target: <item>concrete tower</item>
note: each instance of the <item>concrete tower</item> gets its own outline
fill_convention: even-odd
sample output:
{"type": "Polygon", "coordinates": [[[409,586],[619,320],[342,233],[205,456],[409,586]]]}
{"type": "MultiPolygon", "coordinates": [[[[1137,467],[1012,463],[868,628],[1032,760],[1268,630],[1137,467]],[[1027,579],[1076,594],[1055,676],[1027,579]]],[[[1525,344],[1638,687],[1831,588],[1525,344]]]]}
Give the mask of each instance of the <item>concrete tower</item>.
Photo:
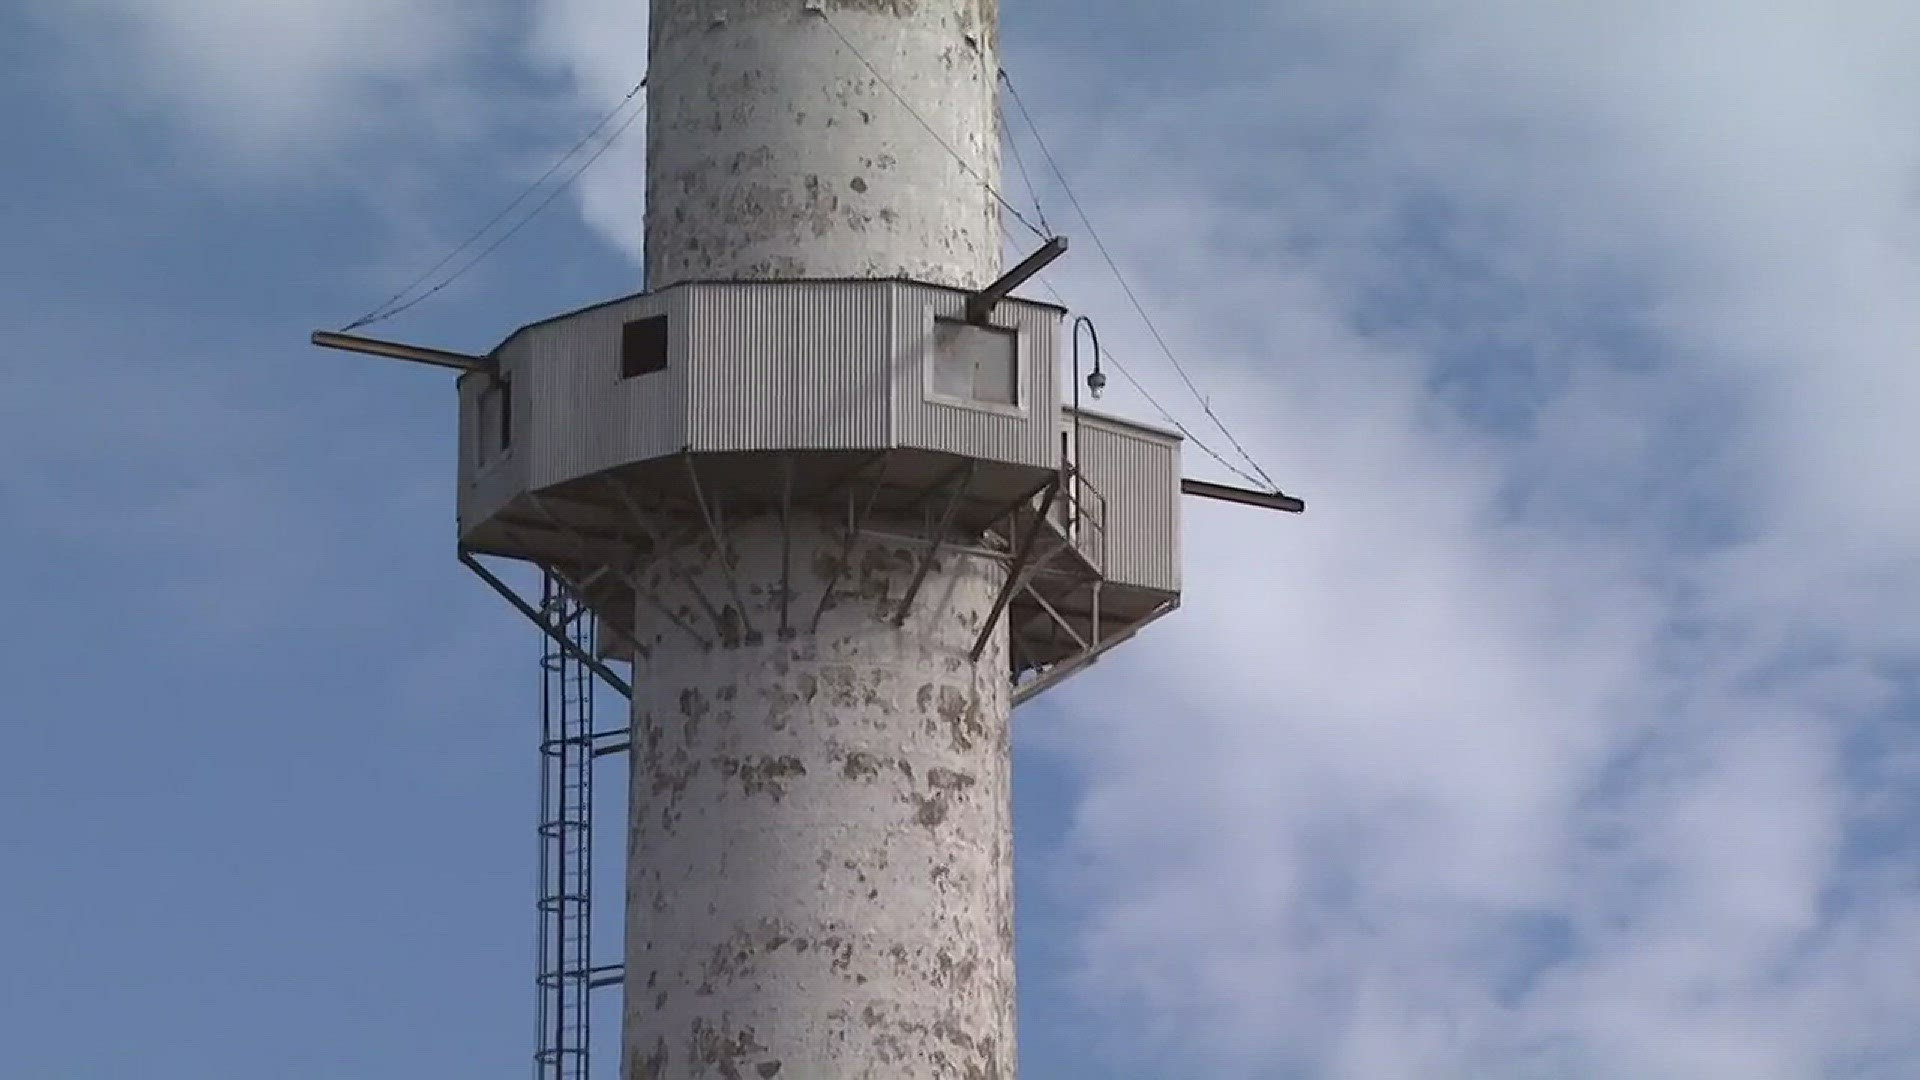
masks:
{"type": "Polygon", "coordinates": [[[999,188],[997,0],[656,0],[651,9],[646,248],[648,286],[657,290],[687,280],[907,279],[976,290],[998,275],[1002,244],[996,203],[986,184],[999,188]]]}
{"type": "Polygon", "coordinates": [[[629,1080],[780,1078],[787,1080],[1012,1080],[1016,1073],[1009,732],[1012,707],[1075,673],[1179,603],[1180,440],[1175,434],[1063,407],[1061,309],[1008,295],[1024,268],[1001,277],[996,0],[653,0],[648,132],[647,291],[521,328],[483,357],[329,336],[324,343],[462,368],[459,529],[462,551],[534,562],[593,616],[604,662],[632,664],[631,791],[622,1075],[629,1080]]]}
{"type": "MultiPolygon", "coordinates": [[[[687,570],[704,590],[743,605],[739,639],[710,650],[642,612],[651,657],[636,680],[634,773],[623,1072],[628,1077],[1014,1077],[1015,1045],[1008,679],[1004,632],[993,633],[978,663],[968,653],[991,614],[1003,576],[992,561],[951,552],[928,566],[911,545],[845,534],[847,524],[805,513],[784,531],[767,515],[733,521],[730,553],[712,552],[687,570]],[[777,606],[791,591],[808,600],[837,578],[843,586],[784,625],[777,606]],[[920,599],[901,619],[900,600],[918,576],[920,599]]],[[[926,3],[655,0],[651,26],[647,263],[650,289],[694,281],[789,281],[803,304],[809,281],[900,279],[979,289],[999,274],[1001,239],[989,183],[998,183],[993,0],[938,0],[926,3]]],[[[924,536],[926,521],[891,509],[868,518],[873,531],[924,536]]],[[[796,411],[801,423],[832,425],[839,403],[819,400],[796,411]]],[[[806,360],[852,370],[831,351],[806,360]]],[[[721,393],[765,385],[761,376],[721,393]]],[[[663,567],[649,584],[671,585],[663,567]]]]}

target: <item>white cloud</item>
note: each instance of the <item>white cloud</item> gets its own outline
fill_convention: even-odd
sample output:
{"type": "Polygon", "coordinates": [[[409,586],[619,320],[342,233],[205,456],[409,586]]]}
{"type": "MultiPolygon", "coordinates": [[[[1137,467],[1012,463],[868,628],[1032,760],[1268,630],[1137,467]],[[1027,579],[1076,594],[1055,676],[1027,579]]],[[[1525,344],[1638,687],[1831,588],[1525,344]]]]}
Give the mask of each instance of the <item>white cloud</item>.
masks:
{"type": "MultiPolygon", "coordinates": [[[[1911,1071],[1917,976],[1862,943],[1911,941],[1915,889],[1896,840],[1860,841],[1864,811],[1899,790],[1858,763],[1859,745],[1911,756],[1898,714],[1918,647],[1909,608],[1920,587],[1920,491],[1902,475],[1920,390],[1914,371],[1914,186],[1920,143],[1906,119],[1920,81],[1901,60],[1920,40],[1910,6],[1866,3],[1434,4],[1244,6],[1246,54],[1184,95],[1157,85],[1051,127],[1189,356],[1212,359],[1214,386],[1283,481],[1314,505],[1298,523],[1203,511],[1194,524],[1190,599],[1179,617],[1057,698],[1070,720],[1046,741],[1083,766],[1087,790],[1074,838],[1086,993],[1131,1031],[1115,1061],[1158,1047],[1196,1074],[1356,1077],[1903,1077],[1911,1071]],[[1444,265],[1408,248],[1409,221],[1451,254],[1444,265]]],[[[1096,283],[1076,282],[1117,336],[1123,310],[1096,283]]],[[[1120,340],[1138,368],[1150,347],[1120,340]]]]}
{"type": "MultiPolygon", "coordinates": [[[[1862,821],[1909,822],[1892,782],[1855,761],[1859,739],[1909,762],[1920,748],[1885,722],[1920,640],[1908,611],[1920,579],[1920,493],[1901,469],[1919,396],[1914,197],[1920,138],[1907,122],[1920,17],[1906,4],[1826,1],[1607,3],[1238,3],[1240,54],[1174,85],[1131,79],[1115,59],[1140,42],[1114,38],[1102,55],[1112,85],[1076,116],[1047,108],[1070,95],[1040,67],[1021,80],[1115,245],[1229,419],[1314,510],[1299,522],[1195,507],[1188,605],[1178,618],[1050,699],[1067,715],[1048,740],[1085,774],[1068,878],[1087,997],[1111,1017],[1115,1060],[1165,1054],[1195,1076],[1273,1076],[1289,1065],[1336,1078],[1897,1078],[1912,1071],[1920,912],[1911,875],[1889,868],[1899,840],[1858,843],[1862,821]],[[1416,262],[1408,223],[1431,225],[1455,264],[1416,262]],[[1477,370],[1462,357],[1498,347],[1506,370],[1477,370]]],[[[427,116],[465,77],[475,15],[437,0],[91,2],[76,12],[135,46],[142,79],[207,135],[260,158],[427,116]]],[[[645,66],[645,5],[604,0],[542,0],[532,10],[531,58],[566,78],[587,123],[620,98],[645,66]]],[[[1062,283],[1159,397],[1195,417],[1082,243],[1062,283]]],[[[639,252],[643,140],[630,136],[580,184],[584,218],[623,251],[639,252]]],[[[187,516],[249,494],[211,491],[181,501],[187,516]]]]}
{"type": "MultiPolygon", "coordinates": [[[[1021,81],[1117,249],[1230,420],[1314,510],[1300,522],[1195,507],[1189,601],[1180,616],[1054,698],[1066,721],[1040,739],[1080,767],[1086,784],[1060,892],[1080,914],[1081,986],[1114,1021],[1109,1065],[1161,1059],[1208,1076],[1591,1078],[1750,1080],[1909,1074],[1920,976],[1898,961],[1920,938],[1914,882],[1858,836],[1895,798],[1892,778],[1859,767],[1858,745],[1910,761],[1919,748],[1889,720],[1920,642],[1908,609],[1920,585],[1920,491],[1901,468],[1920,406],[1915,98],[1920,16],[1907,4],[1821,1],[1626,3],[1231,4],[1233,54],[1168,85],[1112,63],[1145,25],[1123,8],[1093,48],[1114,67],[1089,94],[1090,68],[1036,48],[1021,81]]],[[[645,49],[641,15],[605,0],[546,0],[535,52],[569,72],[587,106],[617,98],[645,49]]],[[[1135,372],[1215,444],[1083,244],[1061,280],[1135,372]]],[[[617,245],[638,252],[638,157],[589,178],[585,216],[617,245]]]]}
{"type": "Polygon", "coordinates": [[[74,76],[95,89],[104,85],[122,96],[121,105],[147,106],[207,140],[223,161],[276,171],[310,167],[343,142],[404,129],[414,140],[473,128],[465,65],[486,35],[498,29],[498,5],[431,0],[81,0],[56,3],[46,0],[32,10],[67,41],[74,76]]]}
{"type": "MultiPolygon", "coordinates": [[[[581,117],[600,118],[622,99],[647,71],[648,5],[642,0],[537,0],[531,50],[536,63],[563,73],[572,87],[581,117]]],[[[583,219],[616,248],[638,261],[642,253],[645,197],[645,123],[644,118],[607,150],[602,159],[577,182],[577,197],[583,219]]]]}

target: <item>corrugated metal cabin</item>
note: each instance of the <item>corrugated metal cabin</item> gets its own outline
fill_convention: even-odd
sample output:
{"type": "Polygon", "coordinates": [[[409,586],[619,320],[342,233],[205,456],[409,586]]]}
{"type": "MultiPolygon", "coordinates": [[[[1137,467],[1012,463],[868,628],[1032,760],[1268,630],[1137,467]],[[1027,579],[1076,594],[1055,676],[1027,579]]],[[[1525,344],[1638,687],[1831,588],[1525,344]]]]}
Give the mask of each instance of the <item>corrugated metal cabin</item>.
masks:
{"type": "MultiPolygon", "coordinates": [[[[1060,396],[1061,308],[1018,298],[1002,300],[984,326],[964,321],[969,292],[909,281],[693,282],[609,302],[520,328],[489,354],[496,370],[462,376],[459,523],[462,546],[476,552],[539,560],[578,559],[598,516],[611,537],[631,524],[626,498],[666,505],[724,491],[729,511],[779,503],[844,505],[855,475],[888,506],[924,505],[930,493],[964,473],[967,479],[954,526],[985,528],[1053,483],[1076,444],[1082,456],[1080,479],[1063,490],[1049,524],[1051,558],[1010,606],[1010,625],[1032,627],[1025,667],[1038,670],[1171,610],[1180,591],[1180,438],[1171,432],[1087,411],[1075,415],[1060,396]]],[[[601,611],[617,612],[628,599],[609,595],[601,611]]]]}
{"type": "Polygon", "coordinates": [[[990,327],[972,327],[961,321],[967,292],[904,281],[690,283],[606,303],[520,329],[492,353],[510,402],[476,387],[462,397],[463,426],[477,433],[463,462],[474,522],[494,508],[490,496],[515,481],[537,491],[606,470],[687,452],[916,450],[1014,467],[1004,473],[1052,470],[1058,454],[1047,418],[1057,413],[1058,308],[1022,299],[1002,301],[990,327]],[[511,412],[510,446],[480,448],[478,432],[497,430],[502,407],[511,412]],[[509,472],[515,480],[493,480],[494,470],[509,472]]]}

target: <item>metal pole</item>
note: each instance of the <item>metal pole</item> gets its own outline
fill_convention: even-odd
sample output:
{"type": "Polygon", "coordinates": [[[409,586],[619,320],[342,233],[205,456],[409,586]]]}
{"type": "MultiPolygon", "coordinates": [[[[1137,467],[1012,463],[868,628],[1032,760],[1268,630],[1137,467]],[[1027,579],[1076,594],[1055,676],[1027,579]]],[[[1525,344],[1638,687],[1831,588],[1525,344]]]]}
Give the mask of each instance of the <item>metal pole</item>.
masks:
{"type": "Polygon", "coordinates": [[[1072,496],[1072,504],[1076,537],[1083,496],[1080,473],[1082,467],[1081,404],[1080,394],[1081,376],[1080,341],[1083,326],[1092,342],[1094,357],[1094,372],[1100,372],[1101,349],[1096,328],[1089,317],[1083,315],[1076,318],[1072,330],[1073,389],[1072,394],[1073,423],[1072,436],[1074,490],[1072,496]]]}

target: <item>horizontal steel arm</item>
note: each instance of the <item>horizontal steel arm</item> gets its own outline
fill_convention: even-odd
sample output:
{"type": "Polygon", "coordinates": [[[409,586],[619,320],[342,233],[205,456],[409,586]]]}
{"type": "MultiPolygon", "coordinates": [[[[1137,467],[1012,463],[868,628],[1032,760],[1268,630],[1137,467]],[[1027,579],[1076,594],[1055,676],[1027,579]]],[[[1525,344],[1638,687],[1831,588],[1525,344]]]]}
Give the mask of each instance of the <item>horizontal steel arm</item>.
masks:
{"type": "Polygon", "coordinates": [[[1306,504],[1303,500],[1277,492],[1268,493],[1186,478],[1181,484],[1181,493],[1191,496],[1292,513],[1303,513],[1306,509],[1306,504]]]}
{"type": "Polygon", "coordinates": [[[468,372],[494,373],[496,366],[490,358],[327,331],[315,331],[311,337],[312,344],[320,347],[418,363],[468,372]]]}

